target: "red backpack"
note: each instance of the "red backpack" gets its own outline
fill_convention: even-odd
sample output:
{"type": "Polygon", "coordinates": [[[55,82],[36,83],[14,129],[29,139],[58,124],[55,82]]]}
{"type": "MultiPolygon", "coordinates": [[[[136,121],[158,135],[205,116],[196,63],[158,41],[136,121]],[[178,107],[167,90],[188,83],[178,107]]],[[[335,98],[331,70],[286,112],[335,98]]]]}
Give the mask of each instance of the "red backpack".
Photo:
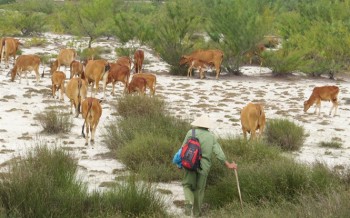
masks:
{"type": "Polygon", "coordinates": [[[200,144],[198,138],[195,137],[195,129],[192,129],[192,136],[186,143],[182,148],[181,155],[181,162],[183,167],[187,169],[192,171],[196,171],[199,167],[200,169],[200,161],[202,157],[202,153],[200,144]]]}

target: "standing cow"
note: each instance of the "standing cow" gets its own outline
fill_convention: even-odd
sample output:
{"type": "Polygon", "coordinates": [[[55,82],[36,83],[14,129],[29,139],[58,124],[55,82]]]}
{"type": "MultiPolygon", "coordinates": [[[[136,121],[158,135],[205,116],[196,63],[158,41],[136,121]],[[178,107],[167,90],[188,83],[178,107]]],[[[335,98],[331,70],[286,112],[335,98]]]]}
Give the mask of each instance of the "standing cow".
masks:
{"type": "Polygon", "coordinates": [[[75,117],[78,117],[80,112],[80,107],[82,102],[87,96],[87,85],[86,81],[80,78],[73,78],[69,80],[66,86],[65,92],[66,96],[70,99],[71,105],[71,113],[73,113],[73,105],[75,109],[75,117]]]}
{"type": "Polygon", "coordinates": [[[52,87],[52,94],[54,98],[56,95],[56,91],[57,91],[61,89],[60,101],[61,99],[63,102],[64,96],[64,85],[66,77],[65,73],[61,71],[56,71],[51,75],[52,87]]]}
{"type": "Polygon", "coordinates": [[[70,65],[75,58],[76,58],[77,54],[75,50],[76,49],[61,49],[57,57],[57,59],[53,62],[52,62],[50,67],[51,67],[50,73],[52,74],[54,71],[59,70],[61,65],[67,66],[71,66],[70,65]]]}
{"type": "Polygon", "coordinates": [[[94,142],[95,134],[100,118],[102,114],[101,100],[95,99],[97,98],[88,97],[83,101],[82,106],[82,115],[84,119],[84,123],[82,127],[82,135],[86,140],[85,146],[86,145],[88,145],[89,133],[90,130],[91,132],[91,139],[90,141],[93,145],[94,142]],[[86,136],[84,133],[84,127],[86,123],[86,136]]]}
{"type": "Polygon", "coordinates": [[[97,93],[99,88],[99,83],[102,79],[103,85],[103,96],[105,99],[105,92],[108,75],[110,67],[110,64],[105,60],[100,59],[102,60],[92,60],[88,61],[88,62],[85,69],[84,76],[87,83],[88,85],[90,81],[94,81],[91,86],[91,92],[94,97],[97,93]],[[96,86],[95,90],[94,91],[94,86],[96,86]]]}
{"type": "Polygon", "coordinates": [[[15,64],[16,55],[19,45],[23,45],[18,41],[20,40],[13,38],[2,38],[0,41],[0,64],[3,58],[5,59],[5,67],[8,68],[9,68],[9,60],[10,56],[12,56],[15,64]]]}
{"type": "Polygon", "coordinates": [[[250,103],[244,107],[241,111],[241,122],[244,138],[245,139],[247,139],[247,132],[251,134],[250,139],[251,140],[256,138],[256,130],[259,130],[259,138],[262,136],[265,126],[266,119],[265,116],[263,105],[256,103],[250,103]]]}
{"type": "Polygon", "coordinates": [[[144,51],[142,50],[136,50],[134,54],[134,63],[135,73],[139,73],[141,72],[144,59],[144,51]]]}

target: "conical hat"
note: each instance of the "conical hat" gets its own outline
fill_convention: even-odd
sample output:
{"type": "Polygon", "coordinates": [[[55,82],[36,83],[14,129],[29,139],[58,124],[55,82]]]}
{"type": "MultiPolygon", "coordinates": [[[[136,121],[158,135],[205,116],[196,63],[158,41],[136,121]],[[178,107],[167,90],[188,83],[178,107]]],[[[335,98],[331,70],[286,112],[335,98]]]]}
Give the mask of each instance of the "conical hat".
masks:
{"type": "Polygon", "coordinates": [[[214,127],[214,123],[211,121],[207,115],[202,115],[202,116],[198,118],[190,124],[193,126],[206,128],[210,129],[208,128],[212,128],[214,127]]]}

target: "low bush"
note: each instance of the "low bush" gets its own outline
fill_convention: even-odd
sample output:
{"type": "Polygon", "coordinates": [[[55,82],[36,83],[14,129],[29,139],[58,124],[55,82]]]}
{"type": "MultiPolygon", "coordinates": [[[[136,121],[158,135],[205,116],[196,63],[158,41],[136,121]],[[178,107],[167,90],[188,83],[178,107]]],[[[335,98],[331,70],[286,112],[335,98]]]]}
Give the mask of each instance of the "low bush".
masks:
{"type": "Polygon", "coordinates": [[[284,150],[289,151],[294,151],[299,150],[302,145],[303,145],[305,138],[305,131],[303,127],[295,124],[295,123],[290,121],[286,119],[273,119],[268,121],[266,127],[265,134],[267,141],[267,142],[280,147],[284,150]]]}
{"type": "Polygon", "coordinates": [[[51,134],[66,133],[70,132],[70,131],[73,126],[73,122],[72,117],[68,114],[58,110],[46,110],[39,114],[36,114],[36,118],[39,122],[40,124],[43,128],[43,132],[46,133],[51,134]]]}

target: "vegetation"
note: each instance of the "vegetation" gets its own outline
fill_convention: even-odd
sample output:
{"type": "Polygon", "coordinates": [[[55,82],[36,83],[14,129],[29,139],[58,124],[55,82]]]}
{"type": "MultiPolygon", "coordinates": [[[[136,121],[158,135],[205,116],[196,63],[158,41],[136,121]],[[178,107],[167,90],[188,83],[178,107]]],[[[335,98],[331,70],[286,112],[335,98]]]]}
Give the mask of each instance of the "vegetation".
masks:
{"type": "Polygon", "coordinates": [[[265,133],[267,142],[273,145],[281,147],[283,150],[290,151],[294,151],[299,150],[301,146],[302,146],[305,139],[305,137],[304,128],[295,124],[295,123],[286,119],[274,119],[268,121],[266,126],[266,130],[265,133]]]}
{"type": "Polygon", "coordinates": [[[167,217],[164,202],[155,192],[154,188],[148,184],[137,184],[132,176],[128,180],[118,185],[112,190],[101,193],[99,192],[88,193],[87,188],[81,181],[77,181],[75,177],[77,166],[75,159],[66,152],[59,148],[48,149],[46,145],[39,145],[25,158],[12,163],[8,174],[2,174],[0,182],[0,213],[1,217],[106,217],[167,217]]]}
{"type": "Polygon", "coordinates": [[[36,118],[39,122],[40,124],[43,128],[43,132],[46,133],[51,134],[66,133],[70,132],[70,131],[73,126],[73,122],[72,117],[68,114],[61,111],[48,109],[49,110],[46,110],[42,113],[36,114],[36,118]]]}

